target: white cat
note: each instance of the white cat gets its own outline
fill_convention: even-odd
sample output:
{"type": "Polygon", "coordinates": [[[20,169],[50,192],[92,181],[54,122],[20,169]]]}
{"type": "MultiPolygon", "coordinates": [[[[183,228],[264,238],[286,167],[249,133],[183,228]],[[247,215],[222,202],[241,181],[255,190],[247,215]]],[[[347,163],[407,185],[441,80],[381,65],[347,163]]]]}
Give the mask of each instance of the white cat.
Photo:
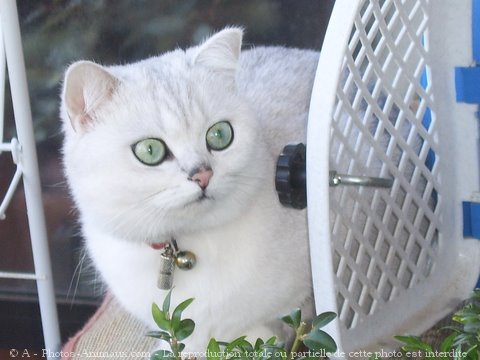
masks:
{"type": "Polygon", "coordinates": [[[318,56],[317,52],[275,47],[261,47],[241,52],[242,30],[228,27],[194,48],[174,51],[130,65],[105,67],[86,61],[77,62],[68,69],[65,78],[61,112],[65,136],[64,163],[72,194],[80,211],[82,228],[89,254],[109,288],[127,310],[147,324],[152,325],[151,306],[153,302],[161,304],[167,292],[156,287],[162,250],[155,250],[151,245],[176,240],[180,250],[190,250],[196,255],[197,265],[189,271],[175,269],[172,307],[188,297],[196,298],[184,314],[196,322],[195,332],[186,341],[186,351],[204,351],[211,336],[226,342],[244,334],[253,340],[277,335],[286,340],[285,330],[279,318],[299,306],[311,314],[313,307],[305,211],[287,209],[280,204],[274,188],[275,162],[284,145],[304,141],[308,106],[318,56]]]}

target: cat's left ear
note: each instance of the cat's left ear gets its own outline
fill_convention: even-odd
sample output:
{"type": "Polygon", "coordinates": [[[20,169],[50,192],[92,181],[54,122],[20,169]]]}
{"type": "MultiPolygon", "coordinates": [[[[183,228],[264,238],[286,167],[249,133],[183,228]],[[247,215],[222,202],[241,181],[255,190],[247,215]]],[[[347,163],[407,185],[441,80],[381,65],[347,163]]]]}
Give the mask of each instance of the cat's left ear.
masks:
{"type": "Polygon", "coordinates": [[[226,75],[234,77],[237,67],[242,45],[243,31],[241,28],[232,27],[222,30],[206,40],[203,44],[199,45],[195,50],[193,61],[195,65],[201,65],[210,68],[214,71],[224,72],[226,75]]]}

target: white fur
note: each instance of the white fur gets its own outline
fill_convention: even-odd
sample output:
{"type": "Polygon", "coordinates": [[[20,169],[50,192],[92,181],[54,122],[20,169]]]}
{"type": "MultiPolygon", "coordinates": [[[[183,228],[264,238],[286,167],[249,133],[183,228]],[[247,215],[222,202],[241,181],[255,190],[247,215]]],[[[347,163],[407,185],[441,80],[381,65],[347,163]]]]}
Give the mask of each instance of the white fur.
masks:
{"type": "Polygon", "coordinates": [[[201,45],[184,51],[178,50],[130,65],[105,67],[88,62],[74,63],[66,73],[61,113],[64,125],[64,163],[71,190],[79,210],[87,249],[107,285],[127,310],[146,323],[152,325],[151,302],[161,303],[166,293],[156,287],[160,251],[154,250],[148,244],[177,239],[180,249],[193,251],[199,261],[192,271],[175,270],[173,305],[190,297],[196,298],[184,315],[194,319],[197,326],[193,335],[186,340],[188,351],[203,351],[210,337],[225,341],[246,334],[253,338],[275,334],[285,338],[279,317],[301,305],[308,314],[312,311],[312,298],[305,211],[292,210],[281,207],[274,189],[274,174],[276,158],[284,145],[305,140],[306,116],[318,53],[282,48],[257,48],[240,53],[242,31],[232,28],[221,31],[201,45]],[[161,138],[174,155],[156,167],[145,166],[134,157],[130,145],[147,137],[161,138]],[[234,128],[234,140],[226,150],[209,152],[205,143],[206,130],[213,124],[226,118],[234,128]],[[201,164],[210,166],[214,172],[206,192],[210,199],[198,200],[202,193],[198,184],[188,179],[188,173],[201,164]]]}

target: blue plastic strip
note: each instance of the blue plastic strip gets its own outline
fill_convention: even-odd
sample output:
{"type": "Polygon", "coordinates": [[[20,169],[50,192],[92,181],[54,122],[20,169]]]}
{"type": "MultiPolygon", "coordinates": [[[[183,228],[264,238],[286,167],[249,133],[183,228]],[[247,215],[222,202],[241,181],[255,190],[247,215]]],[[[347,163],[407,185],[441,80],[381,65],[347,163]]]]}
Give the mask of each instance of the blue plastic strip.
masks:
{"type": "Polygon", "coordinates": [[[469,67],[457,67],[455,70],[455,76],[456,96],[457,102],[460,102],[472,104],[480,104],[480,86],[477,85],[480,83],[480,9],[480,0],[472,0],[472,52],[474,61],[477,66],[469,67]]]}
{"type": "Polygon", "coordinates": [[[456,67],[455,72],[456,98],[457,102],[462,102],[472,104],[480,104],[480,67],[456,67]]]}
{"type": "Polygon", "coordinates": [[[474,60],[478,65],[480,62],[480,0],[472,0],[472,38],[473,56],[474,60]]]}
{"type": "MultiPolygon", "coordinates": [[[[425,161],[426,166],[431,172],[432,170],[436,160],[436,156],[434,151],[430,148],[425,161]]],[[[432,119],[432,115],[430,107],[427,107],[424,116],[422,120],[422,124],[426,130],[429,130],[431,125],[432,119]]],[[[427,89],[428,85],[428,79],[426,71],[426,69],[424,69],[421,76],[421,86],[425,89],[427,89]]]]}
{"type": "Polygon", "coordinates": [[[463,232],[464,237],[472,237],[480,240],[480,203],[468,202],[463,202],[463,232]]]}
{"type": "MultiPolygon", "coordinates": [[[[473,56],[474,60],[477,65],[476,69],[478,69],[478,65],[480,64],[480,0],[472,0],[472,48],[473,56]]],[[[475,221],[478,223],[480,219],[477,217],[472,217],[470,221],[475,221]]],[[[480,288],[480,277],[479,279],[476,288],[480,288]]],[[[471,229],[473,230],[474,225],[471,229]]],[[[478,100],[477,103],[480,103],[478,100]]],[[[477,85],[478,88],[478,82],[477,85]]],[[[471,210],[470,213],[471,216],[471,210]]]]}
{"type": "MultiPolygon", "coordinates": [[[[434,151],[430,148],[428,152],[425,160],[425,164],[427,168],[432,172],[434,165],[436,161],[436,155],[434,151]]],[[[432,121],[432,112],[430,107],[427,107],[422,120],[422,124],[424,128],[428,131],[430,128],[432,121]]],[[[426,68],[426,66],[423,70],[420,81],[422,87],[426,90],[429,83],[426,68]]],[[[435,206],[438,202],[438,194],[435,188],[432,192],[431,196],[435,206]]],[[[423,43],[423,37],[422,40],[423,43]]]]}

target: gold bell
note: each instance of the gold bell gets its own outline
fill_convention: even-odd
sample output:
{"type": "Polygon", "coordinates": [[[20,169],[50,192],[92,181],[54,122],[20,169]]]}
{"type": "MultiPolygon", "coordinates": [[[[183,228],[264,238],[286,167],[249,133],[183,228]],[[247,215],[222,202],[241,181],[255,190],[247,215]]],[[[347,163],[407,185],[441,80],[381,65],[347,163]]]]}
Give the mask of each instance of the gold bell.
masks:
{"type": "Polygon", "coordinates": [[[175,261],[178,268],[182,269],[183,270],[189,270],[193,268],[195,266],[196,262],[196,258],[194,254],[192,252],[188,251],[181,251],[176,254],[176,256],[175,261]]]}

